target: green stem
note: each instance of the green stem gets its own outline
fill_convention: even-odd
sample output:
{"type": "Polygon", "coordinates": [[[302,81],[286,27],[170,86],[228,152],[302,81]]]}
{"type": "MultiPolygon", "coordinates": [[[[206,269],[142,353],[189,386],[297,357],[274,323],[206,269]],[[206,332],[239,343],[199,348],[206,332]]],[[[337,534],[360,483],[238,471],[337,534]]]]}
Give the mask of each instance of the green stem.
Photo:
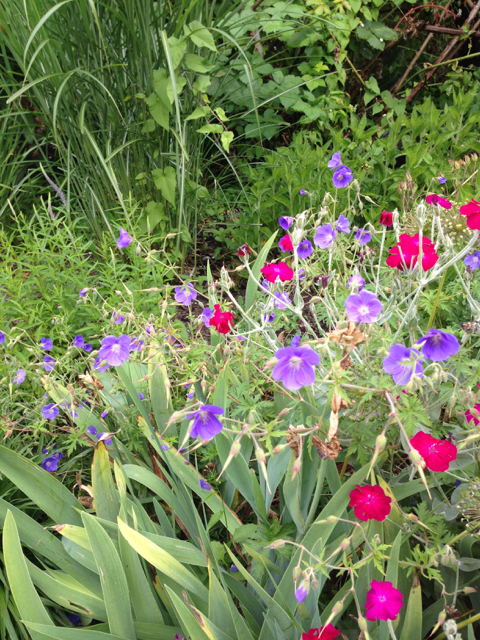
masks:
{"type": "Polygon", "coordinates": [[[320,465],[317,477],[317,482],[315,492],[310,508],[305,525],[305,530],[307,530],[314,520],[316,512],[320,499],[323,487],[325,476],[325,465],[326,461],[322,459],[320,465]]]}
{"type": "Polygon", "coordinates": [[[436,311],[438,304],[441,292],[445,281],[448,269],[444,273],[438,287],[437,293],[435,298],[433,307],[430,316],[427,326],[427,331],[433,326],[435,318],[436,311]]]}

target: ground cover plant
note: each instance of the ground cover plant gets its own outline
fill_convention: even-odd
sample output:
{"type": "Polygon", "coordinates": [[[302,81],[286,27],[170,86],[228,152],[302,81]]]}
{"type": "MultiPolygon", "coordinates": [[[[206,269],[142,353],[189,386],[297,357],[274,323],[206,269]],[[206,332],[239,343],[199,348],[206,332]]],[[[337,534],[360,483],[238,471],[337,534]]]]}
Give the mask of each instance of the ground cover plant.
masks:
{"type": "MultiPolygon", "coordinates": [[[[460,199],[440,175],[433,190],[416,193],[402,212],[376,208],[359,227],[361,188],[345,154],[337,152],[324,158],[327,171],[321,203],[279,218],[277,228],[257,253],[247,243],[237,248],[237,263],[200,283],[191,278],[157,287],[160,300],[151,311],[126,285],[114,309],[95,287],[81,286],[75,293],[78,312],[99,318],[92,338],[79,332],[59,349],[60,331],[30,339],[16,322],[2,329],[0,337],[10,396],[5,413],[22,404],[22,390],[30,386],[32,399],[6,431],[0,454],[3,489],[0,510],[3,533],[3,598],[8,604],[5,627],[13,637],[52,638],[174,638],[323,640],[337,638],[475,638],[478,633],[479,424],[478,287],[480,201],[460,199]],[[18,453],[18,429],[34,425],[28,446],[18,453]],[[247,286],[240,294],[232,281],[247,272],[247,286]],[[454,314],[440,312],[454,290],[454,314]],[[465,222],[462,234],[455,233],[451,220],[465,222]]],[[[162,273],[172,267],[132,233],[120,227],[116,250],[162,273]]]]}

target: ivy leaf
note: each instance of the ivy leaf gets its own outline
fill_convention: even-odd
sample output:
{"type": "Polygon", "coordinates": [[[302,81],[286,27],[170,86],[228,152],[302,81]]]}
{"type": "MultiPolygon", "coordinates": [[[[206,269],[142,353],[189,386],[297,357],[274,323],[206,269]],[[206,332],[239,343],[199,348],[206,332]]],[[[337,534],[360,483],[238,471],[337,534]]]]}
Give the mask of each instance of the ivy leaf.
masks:
{"type": "Polygon", "coordinates": [[[213,110],[215,111],[215,112],[222,122],[228,121],[229,119],[226,115],[224,110],[222,110],[224,109],[220,107],[213,110]]]}
{"type": "Polygon", "coordinates": [[[174,167],[166,167],[165,170],[159,169],[160,168],[152,170],[152,175],[155,185],[161,192],[164,198],[173,205],[175,204],[176,180],[176,173],[174,167]]]}
{"type": "Polygon", "coordinates": [[[224,149],[227,153],[229,153],[230,145],[234,138],[234,133],[230,131],[224,131],[221,136],[221,142],[224,149]]]}
{"type": "Polygon", "coordinates": [[[194,112],[187,117],[186,120],[194,120],[207,116],[210,112],[210,107],[206,106],[202,106],[195,109],[194,112]]]}
{"type": "Polygon", "coordinates": [[[203,57],[192,53],[188,53],[185,58],[185,63],[188,69],[197,72],[204,74],[212,70],[215,64],[210,63],[203,57]]]}
{"type": "Polygon", "coordinates": [[[199,133],[207,134],[210,133],[222,133],[224,130],[222,126],[218,124],[207,124],[196,131],[199,133]]]}
{"type": "MultiPolygon", "coordinates": [[[[183,76],[179,76],[175,73],[175,78],[176,88],[177,94],[180,94],[186,84],[186,80],[183,76]]],[[[166,87],[168,97],[171,103],[173,103],[174,97],[173,86],[170,77],[167,83],[167,89],[166,87]]]]}
{"type": "Polygon", "coordinates": [[[173,36],[168,39],[169,51],[172,61],[173,69],[177,68],[181,61],[185,52],[186,48],[186,42],[185,38],[179,39],[173,36]]]}
{"type": "Polygon", "coordinates": [[[214,43],[213,37],[206,27],[203,26],[200,22],[195,20],[188,24],[184,26],[185,33],[197,46],[202,47],[206,47],[211,50],[215,52],[217,51],[216,47],[214,43]]]}
{"type": "Polygon", "coordinates": [[[193,88],[198,91],[202,93],[204,93],[210,85],[211,84],[211,80],[209,76],[205,75],[197,75],[197,76],[193,85],[193,88]]]}
{"type": "Polygon", "coordinates": [[[165,105],[165,103],[154,91],[149,97],[145,99],[145,103],[148,105],[152,118],[161,126],[167,131],[169,131],[169,121],[170,105],[165,105]]]}

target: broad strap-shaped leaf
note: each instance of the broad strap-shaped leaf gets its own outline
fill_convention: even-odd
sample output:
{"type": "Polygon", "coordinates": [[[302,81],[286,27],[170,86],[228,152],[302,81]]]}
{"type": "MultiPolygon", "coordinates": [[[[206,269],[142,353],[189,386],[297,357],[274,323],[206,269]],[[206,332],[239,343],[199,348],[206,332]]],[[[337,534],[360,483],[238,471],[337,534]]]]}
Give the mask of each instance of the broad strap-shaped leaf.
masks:
{"type": "Polygon", "coordinates": [[[167,587],[167,593],[177,614],[177,618],[182,626],[185,636],[197,640],[233,640],[233,639],[221,637],[221,638],[206,627],[204,616],[192,604],[190,609],[172,590],[167,587]]]}
{"type": "Polygon", "coordinates": [[[163,433],[172,412],[170,394],[170,384],[164,359],[164,354],[163,349],[151,347],[149,351],[148,368],[150,397],[155,419],[157,430],[163,433]]]}
{"type": "Polygon", "coordinates": [[[25,623],[30,632],[37,635],[31,637],[36,637],[42,640],[123,640],[123,636],[119,636],[108,633],[92,630],[49,626],[41,624],[25,623]]]}
{"type": "Polygon", "coordinates": [[[120,508],[119,501],[118,492],[113,481],[111,467],[107,450],[104,442],[99,442],[95,449],[92,468],[92,484],[94,503],[94,508],[98,517],[116,523],[120,508]]]}
{"type": "Polygon", "coordinates": [[[414,574],[413,581],[409,596],[400,640],[422,640],[422,605],[421,584],[416,574],[414,574]]]}

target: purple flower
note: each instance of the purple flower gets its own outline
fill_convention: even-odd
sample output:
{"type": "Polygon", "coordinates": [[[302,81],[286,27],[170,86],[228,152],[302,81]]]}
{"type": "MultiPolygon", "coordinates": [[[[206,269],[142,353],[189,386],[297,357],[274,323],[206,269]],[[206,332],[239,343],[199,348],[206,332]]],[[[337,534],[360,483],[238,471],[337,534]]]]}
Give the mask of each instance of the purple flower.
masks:
{"type": "Polygon", "coordinates": [[[263,323],[268,322],[270,323],[274,321],[275,319],[275,313],[273,313],[269,316],[266,315],[268,314],[263,314],[262,317],[262,321],[263,323]]]}
{"type": "Polygon", "coordinates": [[[336,229],[340,232],[345,234],[350,233],[350,221],[342,214],[341,214],[338,219],[336,223],[336,229]]]}
{"type": "Polygon", "coordinates": [[[275,292],[274,297],[274,304],[278,309],[283,310],[286,308],[286,305],[291,305],[291,301],[289,297],[286,293],[275,292]]]}
{"type": "Polygon", "coordinates": [[[145,329],[148,335],[149,334],[150,336],[152,329],[150,325],[146,325],[145,329]]]}
{"type": "Polygon", "coordinates": [[[333,242],[336,236],[336,231],[332,227],[331,223],[328,223],[321,226],[316,229],[316,233],[313,239],[314,244],[322,249],[329,247],[333,242]]]}
{"type": "Polygon", "coordinates": [[[118,325],[123,323],[125,318],[123,318],[125,317],[120,315],[116,317],[114,321],[116,325],[117,324],[118,325]]]}
{"type": "Polygon", "coordinates": [[[130,347],[129,346],[130,351],[136,351],[141,352],[141,350],[144,344],[144,341],[139,339],[140,338],[135,338],[131,340],[130,347]]]}
{"type": "Polygon", "coordinates": [[[366,245],[372,239],[372,235],[368,230],[364,229],[359,229],[357,232],[355,237],[357,241],[358,241],[360,245],[366,245]]]}
{"type": "Polygon", "coordinates": [[[91,435],[96,435],[97,433],[97,431],[95,427],[91,425],[92,426],[88,426],[86,431],[91,435]]]}
{"type": "Polygon", "coordinates": [[[84,347],[85,341],[84,343],[84,339],[82,335],[76,335],[73,341],[73,345],[78,348],[80,348],[84,347]]]}
{"type": "Polygon", "coordinates": [[[95,360],[94,365],[94,369],[100,372],[100,373],[104,372],[108,369],[109,365],[107,361],[99,357],[98,356],[95,360]]]}
{"type": "Polygon", "coordinates": [[[301,189],[299,193],[301,194],[299,195],[304,195],[308,193],[308,191],[304,189],[301,189]]]}
{"type": "Polygon", "coordinates": [[[219,419],[215,416],[225,413],[223,409],[215,405],[204,405],[198,410],[189,415],[186,419],[189,420],[193,419],[193,424],[190,435],[193,438],[200,437],[204,442],[212,439],[212,438],[223,430],[223,426],[219,419]]]}
{"type": "Polygon", "coordinates": [[[14,377],[12,381],[13,383],[18,385],[19,386],[23,383],[26,377],[26,371],[23,369],[19,369],[14,377]]]}
{"type": "Polygon", "coordinates": [[[319,364],[320,359],[318,354],[313,349],[306,347],[286,347],[278,350],[275,355],[278,361],[274,367],[272,373],[272,377],[276,380],[281,380],[286,388],[295,391],[306,385],[311,385],[315,379],[315,373],[314,366],[319,364]]]}
{"type": "Polygon", "coordinates": [[[109,435],[108,434],[104,432],[101,432],[97,434],[97,438],[98,442],[104,441],[102,442],[104,442],[106,446],[108,446],[112,445],[112,438],[107,436],[109,435]]]}
{"type": "Polygon", "coordinates": [[[287,230],[289,229],[293,222],[293,218],[288,216],[281,216],[278,221],[282,229],[287,230]]]}
{"type": "Polygon", "coordinates": [[[120,227],[119,232],[119,237],[117,240],[117,246],[119,249],[123,249],[127,247],[131,244],[132,240],[130,236],[127,231],[120,227]]]}
{"type": "Polygon", "coordinates": [[[231,573],[235,573],[239,571],[237,567],[236,566],[232,564],[230,570],[231,573]]]}
{"type": "Polygon", "coordinates": [[[55,360],[51,357],[46,355],[43,359],[43,365],[46,371],[49,372],[53,370],[55,364],[55,360]]]}
{"type": "Polygon", "coordinates": [[[364,289],[358,293],[350,295],[345,302],[345,306],[347,310],[347,316],[349,320],[356,322],[372,323],[376,321],[383,307],[381,303],[373,293],[364,289]]]}
{"type": "Polygon", "coordinates": [[[42,454],[47,455],[48,453],[48,449],[46,448],[42,450],[42,454]]]}
{"type": "Polygon", "coordinates": [[[168,444],[162,444],[161,446],[162,450],[168,450],[170,448],[168,444]]]}
{"type": "Polygon", "coordinates": [[[300,242],[300,243],[297,249],[297,253],[300,258],[302,259],[306,259],[311,256],[313,251],[311,242],[309,240],[305,239],[300,242]]]}
{"type": "Polygon", "coordinates": [[[472,271],[477,269],[480,265],[480,251],[478,251],[471,255],[467,255],[464,260],[464,264],[469,267],[472,271]]]}
{"type": "Polygon", "coordinates": [[[79,616],[74,614],[67,614],[67,617],[72,624],[77,627],[83,626],[81,620],[79,616]]]}
{"type": "Polygon", "coordinates": [[[342,166],[341,161],[341,152],[337,152],[332,155],[332,157],[328,163],[328,168],[332,170],[337,168],[338,167],[342,166]]]}
{"type": "Polygon", "coordinates": [[[299,587],[295,590],[295,597],[298,603],[302,603],[306,597],[308,593],[308,582],[304,580],[302,580],[299,587]]]}
{"type": "Polygon", "coordinates": [[[52,340],[49,338],[42,337],[40,341],[40,348],[45,350],[48,351],[52,349],[52,340]]]}
{"type": "Polygon", "coordinates": [[[365,281],[359,274],[355,274],[349,279],[347,284],[348,288],[357,288],[359,292],[363,289],[365,285],[365,281]]]}
{"type": "Polygon", "coordinates": [[[80,297],[84,297],[86,294],[88,290],[88,288],[84,288],[79,291],[79,295],[80,297]]]}
{"type": "Polygon", "coordinates": [[[49,403],[51,404],[44,405],[42,408],[42,414],[44,418],[44,419],[53,420],[57,417],[59,413],[59,409],[58,408],[54,403],[49,403]]]}
{"type": "Polygon", "coordinates": [[[101,413],[101,418],[105,419],[108,415],[109,411],[107,410],[105,410],[105,411],[101,413]]]}
{"type": "Polygon", "coordinates": [[[300,346],[301,340],[301,336],[299,335],[295,335],[292,339],[290,343],[290,346],[294,348],[298,348],[300,346]]]}
{"type": "Polygon", "coordinates": [[[78,418],[78,414],[76,410],[74,408],[74,404],[70,405],[67,412],[73,420],[78,418]]]}
{"type": "Polygon", "coordinates": [[[423,374],[423,368],[421,364],[422,357],[419,351],[413,348],[408,348],[400,344],[395,344],[390,347],[388,355],[383,361],[383,370],[392,375],[393,381],[397,384],[406,385],[410,380],[413,374],[421,378],[423,374]]]}
{"type": "Polygon", "coordinates": [[[185,396],[189,399],[193,398],[195,394],[195,392],[194,391],[189,393],[185,396]]]}
{"type": "Polygon", "coordinates": [[[0,331],[0,345],[2,345],[5,341],[5,333],[2,331],[0,331]]]}
{"type": "Polygon", "coordinates": [[[205,490],[211,490],[211,486],[204,480],[202,480],[204,479],[200,480],[200,487],[205,490]]]}
{"type": "Polygon", "coordinates": [[[341,165],[336,170],[332,177],[333,183],[336,188],[343,188],[347,186],[353,179],[353,175],[350,169],[346,165],[341,165]]]}
{"type": "Polygon", "coordinates": [[[262,288],[266,291],[269,291],[269,285],[268,281],[264,279],[262,283],[261,284],[262,288]]]}
{"type": "Polygon", "coordinates": [[[140,400],[144,400],[145,398],[144,394],[140,392],[138,392],[138,397],[139,395],[140,400]]]}
{"type": "Polygon", "coordinates": [[[211,308],[207,307],[203,311],[201,318],[202,321],[207,328],[210,328],[210,319],[214,316],[214,312],[211,308]]]}
{"type": "Polygon", "coordinates": [[[447,180],[445,177],[441,176],[436,178],[440,184],[444,184],[448,181],[447,180]]]}
{"type": "Polygon", "coordinates": [[[302,266],[298,271],[299,279],[301,279],[305,278],[305,270],[302,266]]]}
{"type": "Polygon", "coordinates": [[[52,457],[56,459],[57,460],[61,460],[63,456],[63,453],[59,452],[55,452],[52,457]]]}
{"type": "Polygon", "coordinates": [[[49,472],[54,472],[57,470],[58,464],[58,459],[54,456],[46,458],[45,458],[41,464],[41,467],[49,472]]]}
{"type": "Polygon", "coordinates": [[[417,345],[421,346],[423,355],[434,361],[441,361],[446,360],[450,357],[457,354],[460,348],[459,342],[455,336],[437,329],[429,329],[426,335],[421,338],[417,341],[417,345]]]}
{"type": "Polygon", "coordinates": [[[197,294],[192,283],[188,283],[185,285],[175,287],[175,300],[180,303],[186,306],[189,306],[193,300],[197,298],[197,294]]]}
{"type": "Polygon", "coordinates": [[[108,365],[113,366],[120,366],[129,358],[131,338],[123,333],[119,338],[112,336],[107,336],[102,340],[99,352],[99,359],[107,361],[108,365]]]}
{"type": "Polygon", "coordinates": [[[92,350],[92,344],[90,343],[85,343],[83,347],[84,351],[89,352],[93,351],[92,350]]]}

